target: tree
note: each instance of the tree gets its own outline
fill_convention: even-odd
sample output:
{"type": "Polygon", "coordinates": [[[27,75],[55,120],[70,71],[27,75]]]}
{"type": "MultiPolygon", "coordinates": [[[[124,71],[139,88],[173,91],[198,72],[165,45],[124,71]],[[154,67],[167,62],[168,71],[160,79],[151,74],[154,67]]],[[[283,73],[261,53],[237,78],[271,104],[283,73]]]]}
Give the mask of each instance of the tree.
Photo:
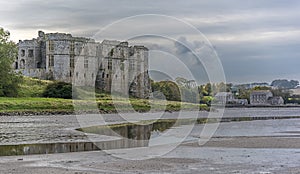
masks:
{"type": "Polygon", "coordinates": [[[262,86],[257,86],[252,89],[254,90],[271,90],[271,88],[270,87],[262,86]]]}
{"type": "Polygon", "coordinates": [[[162,81],[158,82],[153,82],[151,83],[152,91],[155,92],[155,97],[157,98],[161,98],[162,100],[162,96],[158,96],[159,93],[156,93],[158,92],[162,93],[165,96],[166,100],[175,101],[181,101],[181,95],[180,90],[178,86],[175,82],[169,81],[162,81]]]}
{"type": "Polygon", "coordinates": [[[212,100],[213,102],[213,97],[211,96],[205,96],[200,100],[200,104],[206,104],[207,106],[211,106],[212,100]]]}
{"type": "Polygon", "coordinates": [[[21,76],[18,76],[14,71],[12,65],[17,55],[17,47],[15,43],[9,40],[10,33],[2,28],[0,28],[0,96],[14,97],[18,95],[17,91],[18,91],[20,80],[21,82],[21,76]]]}
{"type": "Polygon", "coordinates": [[[207,83],[204,88],[204,90],[207,92],[207,96],[212,96],[212,91],[213,91],[211,83],[207,83]]]}
{"type": "Polygon", "coordinates": [[[246,100],[250,101],[250,96],[252,89],[247,89],[247,87],[243,85],[242,85],[238,87],[238,93],[237,98],[240,99],[248,99],[246,100]]]}
{"type": "Polygon", "coordinates": [[[274,80],[271,84],[271,86],[284,89],[292,89],[298,86],[299,85],[299,81],[295,80],[293,80],[289,81],[285,79],[280,79],[282,80],[274,80]]]}
{"type": "Polygon", "coordinates": [[[295,88],[299,85],[299,81],[295,80],[291,80],[290,82],[291,88],[295,88]]]}
{"type": "Polygon", "coordinates": [[[277,89],[272,89],[271,92],[272,92],[274,96],[281,96],[284,100],[285,103],[287,103],[289,98],[291,95],[291,91],[287,90],[277,89]]]}

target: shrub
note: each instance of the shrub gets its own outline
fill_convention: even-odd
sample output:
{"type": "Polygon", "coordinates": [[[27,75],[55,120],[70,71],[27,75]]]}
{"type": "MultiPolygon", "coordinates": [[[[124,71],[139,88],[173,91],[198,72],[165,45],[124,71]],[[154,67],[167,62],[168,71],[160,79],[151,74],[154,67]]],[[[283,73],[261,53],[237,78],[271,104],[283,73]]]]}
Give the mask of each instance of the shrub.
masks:
{"type": "Polygon", "coordinates": [[[43,94],[43,97],[55,98],[59,98],[70,99],[72,98],[72,84],[71,84],[64,82],[54,82],[53,84],[49,84],[46,88],[43,94]]]}

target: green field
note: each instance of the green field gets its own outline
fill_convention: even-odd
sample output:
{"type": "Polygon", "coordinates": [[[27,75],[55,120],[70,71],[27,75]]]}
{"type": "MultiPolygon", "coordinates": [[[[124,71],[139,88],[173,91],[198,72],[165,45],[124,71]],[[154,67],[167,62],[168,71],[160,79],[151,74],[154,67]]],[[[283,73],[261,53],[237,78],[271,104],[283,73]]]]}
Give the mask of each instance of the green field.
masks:
{"type": "Polygon", "coordinates": [[[45,80],[34,79],[32,78],[27,77],[23,77],[22,82],[20,85],[20,89],[18,92],[18,96],[21,97],[42,97],[42,95],[47,86],[48,85],[53,83],[53,81],[45,80]]]}
{"type": "Polygon", "coordinates": [[[34,112],[51,111],[73,111],[73,109],[72,100],[64,99],[44,98],[30,98],[32,97],[24,98],[11,98],[1,97],[0,100],[0,112],[21,112],[30,111],[34,112]]]}
{"type": "Polygon", "coordinates": [[[51,81],[41,80],[24,77],[24,80],[20,87],[19,97],[17,98],[0,97],[0,115],[13,114],[19,114],[23,115],[34,114],[71,114],[75,111],[84,112],[89,112],[112,113],[116,113],[117,111],[115,107],[116,105],[118,107],[118,111],[127,112],[131,112],[132,108],[138,112],[147,112],[151,109],[153,111],[160,111],[164,110],[168,111],[191,110],[209,110],[209,106],[203,105],[173,101],[166,101],[166,102],[159,100],[152,100],[132,98],[127,99],[123,98],[120,98],[112,100],[111,96],[107,94],[101,93],[91,93],[84,91],[80,91],[80,94],[83,94],[85,99],[84,100],[76,99],[47,98],[43,98],[42,95],[48,84],[54,83],[51,81]],[[89,95],[89,98],[85,97],[89,95]]]}
{"type": "Polygon", "coordinates": [[[154,101],[143,99],[130,99],[129,101],[123,100],[116,100],[96,98],[96,100],[74,100],[75,108],[72,99],[41,98],[34,98],[30,97],[26,98],[8,98],[2,97],[0,100],[0,112],[2,115],[11,113],[26,114],[26,113],[33,114],[33,113],[40,114],[58,114],[60,113],[65,114],[69,114],[74,113],[74,109],[81,112],[90,112],[95,111],[95,109],[101,113],[116,113],[115,104],[119,107],[119,111],[126,112],[131,112],[132,108],[136,111],[141,112],[146,112],[150,110],[150,108],[156,111],[160,111],[164,110],[168,111],[191,110],[208,110],[209,108],[205,105],[201,105],[188,103],[169,101],[165,104],[160,101],[154,101]]]}

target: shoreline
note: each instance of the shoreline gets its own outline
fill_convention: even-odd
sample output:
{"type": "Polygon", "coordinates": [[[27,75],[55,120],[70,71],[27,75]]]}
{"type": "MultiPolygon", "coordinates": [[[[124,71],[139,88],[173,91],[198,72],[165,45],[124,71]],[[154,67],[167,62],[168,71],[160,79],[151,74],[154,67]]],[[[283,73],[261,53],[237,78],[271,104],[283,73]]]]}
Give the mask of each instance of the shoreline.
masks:
{"type": "MultiPolygon", "coordinates": [[[[49,173],[66,174],[83,173],[87,174],[106,173],[190,173],[202,173],[206,174],[213,173],[289,173],[294,174],[299,173],[299,153],[298,136],[292,132],[284,132],[288,130],[298,131],[298,125],[296,120],[274,120],[272,121],[260,121],[245,123],[229,123],[221,124],[215,136],[203,146],[199,146],[198,143],[192,142],[183,143],[170,152],[161,156],[154,156],[148,159],[142,152],[143,148],[121,149],[117,149],[97,151],[48,154],[38,155],[4,156],[0,158],[0,173],[21,173],[25,174],[38,173],[49,173]],[[125,154],[131,155],[131,153],[136,153],[147,158],[140,160],[127,160],[119,157],[118,154],[125,154]],[[228,131],[233,129],[238,130],[235,135],[228,131]],[[278,129],[283,131],[278,133],[278,129]],[[286,127],[290,129],[282,129],[286,127]]],[[[199,136],[199,130],[201,130],[201,124],[191,134],[191,136],[199,136]]],[[[149,151],[154,153],[158,150],[164,150],[163,146],[149,151]]]]}
{"type": "Polygon", "coordinates": [[[229,108],[300,108],[300,105],[227,105],[224,107],[229,108]]]}
{"type": "MultiPolygon", "coordinates": [[[[105,115],[112,114],[118,114],[118,112],[113,110],[109,111],[106,111],[101,110],[97,111],[85,111],[83,112],[79,111],[73,112],[75,111],[12,111],[4,112],[0,111],[0,116],[35,116],[44,115],[48,116],[55,115],[73,115],[92,114],[107,114],[105,115]]],[[[182,111],[187,112],[191,111],[191,112],[195,111],[194,112],[200,111],[198,112],[209,112],[208,110],[204,109],[196,110],[190,109],[185,109],[179,110],[175,109],[173,110],[156,110],[153,112],[141,111],[137,111],[135,112],[142,113],[149,113],[162,112],[170,113],[182,111]]],[[[124,113],[129,114],[133,112],[121,112],[124,113]]]]}
{"type": "MultiPolygon", "coordinates": [[[[34,116],[45,115],[49,116],[54,115],[63,115],[92,114],[115,114],[119,113],[115,110],[103,110],[93,111],[95,110],[87,111],[81,111],[61,110],[56,110],[54,109],[50,111],[46,110],[38,111],[31,110],[19,111],[0,111],[0,116],[34,116]]],[[[299,106],[283,105],[278,106],[268,105],[262,105],[252,106],[249,105],[245,106],[226,106],[225,109],[241,109],[245,108],[248,109],[252,108],[263,109],[278,109],[283,108],[300,109],[300,104],[299,106]]],[[[163,111],[169,113],[177,112],[182,111],[186,112],[190,111],[195,112],[210,112],[210,107],[206,108],[200,108],[199,110],[193,109],[178,109],[154,110],[154,114],[156,112],[161,112],[163,111]]],[[[144,110],[139,110],[135,112],[142,113],[150,113],[144,110]]],[[[133,112],[127,112],[125,111],[121,113],[127,113],[129,114],[133,112]]],[[[214,105],[215,109],[219,107],[214,105]]]]}

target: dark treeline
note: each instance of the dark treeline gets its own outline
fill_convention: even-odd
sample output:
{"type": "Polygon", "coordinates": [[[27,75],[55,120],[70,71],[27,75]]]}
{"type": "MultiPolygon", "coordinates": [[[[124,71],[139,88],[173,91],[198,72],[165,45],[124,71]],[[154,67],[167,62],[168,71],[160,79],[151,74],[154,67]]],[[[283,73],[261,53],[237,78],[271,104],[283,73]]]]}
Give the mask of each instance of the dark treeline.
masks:
{"type": "Polygon", "coordinates": [[[227,84],[223,83],[215,84],[208,83],[204,85],[197,86],[196,84],[192,85],[191,86],[190,81],[184,80],[183,82],[181,77],[180,80],[177,77],[176,82],[170,81],[163,81],[157,82],[151,81],[151,85],[154,97],[159,99],[163,99],[175,101],[179,101],[204,104],[210,105],[213,99],[213,96],[217,94],[215,93],[222,92],[229,92],[232,86],[232,84],[227,84]]]}
{"type": "MultiPolygon", "coordinates": [[[[156,82],[152,81],[151,84],[152,89],[155,98],[171,100],[176,101],[180,101],[196,103],[205,104],[210,105],[213,100],[215,95],[219,92],[232,92],[237,99],[246,99],[250,102],[250,95],[252,91],[257,90],[270,90],[274,96],[280,96],[284,99],[285,103],[300,103],[300,96],[296,96],[292,94],[290,90],[285,88],[279,88],[267,86],[263,86],[249,87],[249,85],[238,85],[234,86],[230,82],[229,84],[221,83],[209,83],[197,86],[198,85],[190,85],[190,81],[183,78],[178,78],[174,81],[164,81],[156,82]]],[[[295,85],[293,85],[295,88],[296,81],[290,81],[295,85]]]]}

